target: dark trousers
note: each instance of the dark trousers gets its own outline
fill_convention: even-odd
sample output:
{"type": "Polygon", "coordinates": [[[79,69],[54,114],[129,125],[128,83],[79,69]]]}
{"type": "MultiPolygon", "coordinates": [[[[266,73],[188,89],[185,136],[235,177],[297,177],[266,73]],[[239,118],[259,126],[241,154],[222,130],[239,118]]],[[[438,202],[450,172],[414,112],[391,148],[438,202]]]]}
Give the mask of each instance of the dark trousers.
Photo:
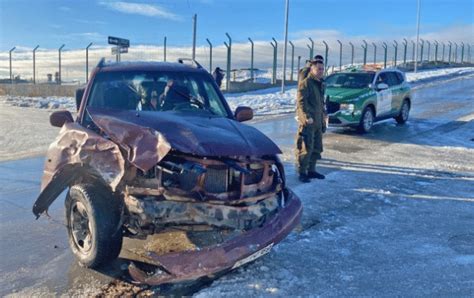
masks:
{"type": "Polygon", "coordinates": [[[321,158],[321,154],[323,150],[322,139],[322,133],[321,128],[313,124],[309,125],[299,126],[296,141],[296,151],[297,169],[299,174],[306,174],[310,171],[315,171],[316,161],[321,158]]]}

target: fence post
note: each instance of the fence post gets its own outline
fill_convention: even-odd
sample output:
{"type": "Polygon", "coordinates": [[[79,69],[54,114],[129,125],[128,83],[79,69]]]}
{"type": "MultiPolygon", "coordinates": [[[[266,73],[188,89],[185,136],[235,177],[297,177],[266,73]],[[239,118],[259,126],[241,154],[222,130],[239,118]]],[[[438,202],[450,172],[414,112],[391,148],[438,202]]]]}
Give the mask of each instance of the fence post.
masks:
{"type": "Polygon", "coordinates": [[[33,84],[36,84],[36,62],[35,64],[36,56],[35,58],[36,51],[39,47],[39,45],[37,45],[33,50],[33,84]]]}
{"type": "Polygon", "coordinates": [[[249,36],[248,39],[251,44],[251,60],[250,65],[251,77],[251,81],[254,82],[254,43],[253,41],[249,36]]]}
{"type": "Polygon", "coordinates": [[[10,80],[11,85],[13,82],[12,65],[12,53],[16,48],[17,47],[12,47],[14,48],[10,49],[9,54],[9,64],[10,80]]]}
{"type": "Polygon", "coordinates": [[[349,42],[349,43],[351,47],[351,67],[354,63],[354,46],[352,42],[349,42]]]}
{"type": "Polygon", "coordinates": [[[416,47],[416,43],[414,41],[410,41],[412,42],[412,60],[415,64],[415,60],[416,54],[415,56],[416,47]]]}
{"type": "Polygon", "coordinates": [[[290,81],[293,81],[294,65],[294,45],[290,40],[289,43],[292,49],[291,52],[291,66],[290,81]]]}
{"type": "Polygon", "coordinates": [[[309,37],[308,39],[309,39],[311,43],[310,54],[309,60],[313,59],[314,55],[313,57],[314,53],[314,40],[313,42],[312,38],[309,37]]]}
{"type": "Polygon", "coordinates": [[[229,91],[230,85],[230,80],[231,62],[231,54],[232,40],[229,34],[227,32],[225,33],[228,38],[229,42],[228,45],[225,41],[224,43],[227,48],[227,57],[226,76],[226,91],[229,91]]]}
{"type": "Polygon", "coordinates": [[[58,84],[61,84],[62,83],[61,70],[61,52],[63,48],[66,45],[64,44],[58,49],[59,59],[59,65],[58,80],[58,84]]]}
{"type": "Polygon", "coordinates": [[[438,48],[439,44],[435,39],[434,43],[435,47],[435,60],[434,60],[437,65],[438,59],[438,48]]]}
{"type": "Polygon", "coordinates": [[[404,49],[404,54],[403,63],[406,68],[407,49],[408,41],[404,38],[403,37],[404,43],[403,41],[404,49]]]}
{"type": "Polygon", "coordinates": [[[427,57],[428,63],[430,62],[431,54],[431,50],[430,52],[431,48],[431,43],[430,41],[426,41],[426,42],[428,45],[428,50],[427,57]]]}
{"type": "Polygon", "coordinates": [[[89,60],[89,56],[88,52],[89,54],[89,50],[90,46],[94,43],[91,42],[86,48],[86,83],[88,82],[89,70],[88,72],[89,60]]]}
{"type": "Polygon", "coordinates": [[[272,80],[272,84],[274,85],[276,84],[276,80],[277,58],[277,50],[278,44],[275,38],[272,37],[273,42],[270,42],[273,48],[273,65],[272,80]]]}
{"type": "Polygon", "coordinates": [[[452,43],[450,41],[448,42],[449,46],[448,59],[448,63],[451,64],[451,55],[452,43]]]}
{"type": "Polygon", "coordinates": [[[454,45],[455,44],[454,59],[454,63],[457,63],[457,55],[458,45],[455,41],[454,45]]]}
{"type": "Polygon", "coordinates": [[[324,40],[323,43],[325,46],[325,57],[324,64],[327,65],[328,65],[328,49],[329,51],[328,45],[324,40]]]}
{"type": "Polygon", "coordinates": [[[373,62],[375,66],[376,62],[376,56],[377,46],[373,41],[372,44],[374,48],[374,62],[373,62]]]}
{"type": "Polygon", "coordinates": [[[342,68],[342,42],[339,40],[336,41],[339,43],[340,54],[339,57],[339,69],[341,72],[342,68]]]}
{"type": "MultiPolygon", "coordinates": [[[[300,68],[301,56],[298,56],[297,69],[298,67],[297,72],[297,74],[299,74],[300,68]]],[[[298,81],[298,76],[297,79],[298,81]]]]}
{"type": "Polygon", "coordinates": [[[193,17],[193,36],[192,53],[192,59],[195,60],[196,52],[196,40],[197,22],[197,14],[194,14],[193,17]]]}
{"type": "Polygon", "coordinates": [[[445,57],[444,59],[445,55],[445,44],[446,43],[442,42],[442,62],[446,61],[445,60],[445,57]]]}
{"type": "Polygon", "coordinates": [[[461,64],[465,63],[464,62],[464,44],[465,43],[461,42],[461,47],[462,45],[461,50],[461,64]]]}
{"type": "Polygon", "coordinates": [[[394,39],[394,44],[393,44],[395,52],[394,55],[394,65],[396,68],[397,64],[397,58],[398,46],[398,42],[395,40],[394,39]]]}
{"type": "Polygon", "coordinates": [[[421,44],[421,50],[420,61],[420,65],[424,64],[423,63],[423,59],[424,45],[424,40],[420,38],[421,44]]]}
{"type": "Polygon", "coordinates": [[[362,45],[363,50],[364,48],[363,64],[364,65],[366,65],[367,61],[367,49],[368,45],[366,41],[364,39],[363,42],[364,45],[362,45]]]}
{"type": "Polygon", "coordinates": [[[212,65],[213,51],[212,53],[213,49],[213,46],[211,42],[207,37],[206,40],[208,43],[210,48],[209,61],[209,72],[212,73],[212,65]]]}
{"type": "Polygon", "coordinates": [[[167,38],[165,35],[164,40],[164,51],[163,53],[164,57],[164,61],[165,63],[167,59],[166,55],[167,45],[167,38]]]}
{"type": "Polygon", "coordinates": [[[386,68],[387,62],[387,45],[384,41],[383,43],[384,53],[384,68],[386,68]]]}

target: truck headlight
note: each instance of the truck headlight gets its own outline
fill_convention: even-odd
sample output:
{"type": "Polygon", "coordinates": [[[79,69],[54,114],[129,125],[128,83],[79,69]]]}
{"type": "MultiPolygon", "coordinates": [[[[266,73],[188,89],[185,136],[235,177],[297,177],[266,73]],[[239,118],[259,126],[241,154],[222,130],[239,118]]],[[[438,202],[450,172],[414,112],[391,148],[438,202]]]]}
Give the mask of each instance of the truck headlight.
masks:
{"type": "Polygon", "coordinates": [[[345,111],[352,113],[354,110],[354,104],[346,104],[342,103],[341,105],[340,103],[340,110],[345,111]]]}

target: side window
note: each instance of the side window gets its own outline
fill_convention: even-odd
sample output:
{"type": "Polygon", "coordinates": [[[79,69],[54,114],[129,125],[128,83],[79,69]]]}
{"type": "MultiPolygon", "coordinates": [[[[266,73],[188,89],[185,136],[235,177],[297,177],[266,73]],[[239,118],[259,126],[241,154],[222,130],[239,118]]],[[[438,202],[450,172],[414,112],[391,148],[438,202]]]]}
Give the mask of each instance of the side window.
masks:
{"type": "Polygon", "coordinates": [[[387,84],[390,86],[395,86],[400,84],[398,77],[395,72],[387,72],[388,80],[389,83],[387,84]]]}
{"type": "Polygon", "coordinates": [[[385,73],[380,73],[377,79],[376,84],[384,83],[390,86],[389,82],[389,78],[388,77],[387,72],[383,72],[385,73]]]}
{"type": "Polygon", "coordinates": [[[400,84],[404,82],[404,78],[403,74],[399,72],[395,72],[396,76],[397,75],[399,81],[399,85],[400,84]]]}

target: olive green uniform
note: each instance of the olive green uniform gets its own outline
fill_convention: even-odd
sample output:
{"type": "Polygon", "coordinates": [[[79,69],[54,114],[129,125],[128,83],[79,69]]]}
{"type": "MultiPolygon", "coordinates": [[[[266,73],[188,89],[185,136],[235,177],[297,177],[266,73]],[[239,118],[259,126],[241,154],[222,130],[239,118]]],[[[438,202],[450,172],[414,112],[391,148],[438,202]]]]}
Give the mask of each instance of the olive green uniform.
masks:
{"type": "MultiPolygon", "coordinates": [[[[298,133],[296,139],[296,153],[297,165],[299,174],[306,174],[310,171],[315,171],[316,161],[321,158],[321,153],[323,152],[322,135],[326,125],[325,121],[324,96],[324,88],[323,79],[319,80],[310,73],[306,77],[302,76],[299,80],[297,94],[297,107],[296,111],[299,124],[298,133]],[[313,124],[306,124],[309,118],[313,119],[313,124]]],[[[302,72],[306,70],[304,68],[302,72]]]]}

